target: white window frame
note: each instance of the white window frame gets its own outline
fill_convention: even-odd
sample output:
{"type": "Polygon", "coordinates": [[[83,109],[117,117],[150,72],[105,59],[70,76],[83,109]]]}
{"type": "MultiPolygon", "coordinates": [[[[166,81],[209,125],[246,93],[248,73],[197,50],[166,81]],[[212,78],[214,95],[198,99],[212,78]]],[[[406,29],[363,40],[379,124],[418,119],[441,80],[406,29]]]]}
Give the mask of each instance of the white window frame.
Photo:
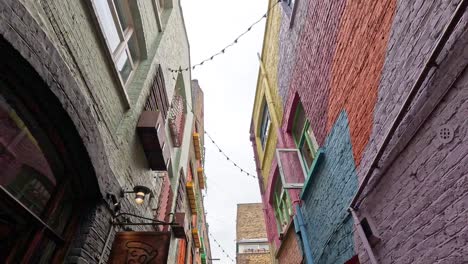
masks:
{"type": "MultiPolygon", "coordinates": [[[[136,68],[138,62],[137,58],[133,58],[129,47],[129,43],[130,39],[135,34],[133,21],[129,5],[128,0],[125,1],[126,8],[125,8],[124,12],[129,24],[127,28],[124,30],[121,25],[120,19],[118,15],[117,9],[115,5],[114,0],[90,0],[93,10],[98,22],[102,37],[103,37],[106,43],[109,54],[112,60],[114,65],[114,69],[123,87],[125,88],[131,80],[136,68]],[[110,10],[114,24],[116,30],[119,37],[120,42],[114,50],[111,49],[110,43],[106,36],[104,25],[94,1],[106,1],[110,10]],[[128,76],[126,80],[123,79],[118,68],[117,64],[119,60],[124,53],[126,53],[131,67],[131,71],[128,76]]],[[[136,48],[135,52],[138,56],[139,52],[138,47],[134,47],[136,48]]]]}
{"type": "Polygon", "coordinates": [[[283,186],[284,189],[302,189],[304,185],[304,182],[300,183],[287,183],[283,172],[283,165],[281,159],[280,152],[296,152],[301,166],[304,177],[304,179],[307,179],[307,174],[303,160],[299,149],[295,148],[294,149],[290,148],[279,148],[277,149],[276,150],[276,157],[277,159],[280,176],[283,186]]]}

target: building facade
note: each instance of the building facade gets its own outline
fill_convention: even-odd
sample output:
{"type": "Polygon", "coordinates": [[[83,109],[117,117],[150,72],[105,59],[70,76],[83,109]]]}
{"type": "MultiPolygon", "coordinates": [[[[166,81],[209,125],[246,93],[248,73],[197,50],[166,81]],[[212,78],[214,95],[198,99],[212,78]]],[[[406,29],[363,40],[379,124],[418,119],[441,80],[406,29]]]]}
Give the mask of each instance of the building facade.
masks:
{"type": "Polygon", "coordinates": [[[270,13],[270,19],[278,19],[280,26],[278,38],[269,39],[278,30],[267,22],[264,45],[252,121],[251,134],[262,193],[269,241],[275,245],[275,256],[279,263],[461,263],[468,261],[466,229],[461,223],[468,215],[466,210],[468,169],[465,165],[468,148],[465,142],[467,134],[465,118],[468,114],[466,74],[467,5],[467,1],[441,2],[437,1],[407,2],[389,0],[375,1],[296,1],[279,3],[270,13]],[[262,94],[264,82],[266,78],[272,91],[279,95],[279,100],[262,94]],[[264,65],[269,61],[278,61],[271,74],[264,65]],[[270,159],[263,157],[267,153],[275,152],[270,159]],[[276,108],[282,107],[282,115],[276,108]]]}
{"type": "Polygon", "coordinates": [[[267,237],[264,219],[263,218],[263,207],[262,203],[253,203],[251,204],[238,204],[237,207],[236,230],[236,263],[241,264],[266,264],[273,263],[270,252],[270,246],[267,237]]]}
{"type": "Polygon", "coordinates": [[[142,239],[147,233],[151,242],[162,254],[155,255],[151,249],[127,243],[127,249],[153,263],[208,263],[210,251],[201,192],[205,183],[202,158],[203,129],[203,94],[200,89],[192,86],[190,71],[175,71],[190,66],[188,42],[180,2],[175,0],[113,1],[33,1],[1,0],[0,5],[0,117],[0,157],[1,193],[0,261],[6,263],[96,263],[119,263],[129,257],[118,245],[128,237],[142,239]]]}

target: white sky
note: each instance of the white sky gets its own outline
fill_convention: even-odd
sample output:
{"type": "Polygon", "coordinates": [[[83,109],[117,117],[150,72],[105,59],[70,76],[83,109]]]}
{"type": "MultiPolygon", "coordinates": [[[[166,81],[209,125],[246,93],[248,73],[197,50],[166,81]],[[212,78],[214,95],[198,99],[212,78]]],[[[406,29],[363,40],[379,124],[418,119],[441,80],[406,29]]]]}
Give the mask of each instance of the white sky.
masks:
{"type": "MultiPolygon", "coordinates": [[[[225,54],[217,57],[192,71],[192,79],[198,79],[205,96],[205,129],[225,152],[239,165],[250,172],[256,174],[252,148],[249,138],[249,131],[259,65],[257,54],[261,52],[265,20],[264,20],[239,40],[238,44],[228,49],[225,54]]],[[[197,63],[219,51],[233,40],[266,12],[268,1],[264,0],[258,0],[248,1],[248,6],[245,1],[223,0],[181,0],[190,44],[192,65],[197,63]]],[[[211,232],[231,257],[235,260],[236,212],[238,203],[249,203],[261,201],[257,180],[243,174],[223,157],[209,140],[205,136],[205,146],[207,150],[205,167],[208,190],[205,202],[207,217],[211,232]]],[[[222,259],[213,263],[231,263],[212,239],[210,239],[213,258],[222,259]]]]}

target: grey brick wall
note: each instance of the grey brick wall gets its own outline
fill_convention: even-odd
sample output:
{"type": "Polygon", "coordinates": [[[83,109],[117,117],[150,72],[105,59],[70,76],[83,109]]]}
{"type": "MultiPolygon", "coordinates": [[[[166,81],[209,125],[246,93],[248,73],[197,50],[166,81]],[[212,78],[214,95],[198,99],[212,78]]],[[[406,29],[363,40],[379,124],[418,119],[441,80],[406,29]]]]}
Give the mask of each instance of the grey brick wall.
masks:
{"type": "MultiPolygon", "coordinates": [[[[468,93],[468,76],[465,70],[468,63],[466,56],[466,46],[468,42],[468,33],[466,29],[468,18],[465,14],[437,61],[439,66],[432,70],[407,115],[398,129],[379,165],[380,169],[374,176],[367,190],[368,194],[361,206],[361,215],[369,217],[372,221],[376,232],[382,240],[374,249],[380,263],[464,263],[468,262],[467,239],[468,231],[462,223],[468,217],[466,184],[468,179],[467,155],[468,151],[467,139],[468,93]],[[437,136],[438,130],[443,124],[454,128],[454,140],[444,145],[437,136]]],[[[386,59],[380,84],[377,104],[374,111],[374,125],[370,141],[364,154],[358,174],[362,177],[403,101],[417,77],[441,33],[454,11],[459,1],[399,1],[388,46],[386,59]]],[[[361,263],[368,263],[367,254],[359,243],[358,249],[361,263]]]]}
{"type": "MultiPolygon", "coordinates": [[[[140,26],[144,36],[147,57],[141,61],[133,79],[126,89],[130,103],[127,103],[125,94],[112,72],[113,64],[106,55],[106,47],[92,17],[92,10],[88,0],[66,1],[53,0],[35,1],[2,0],[0,4],[0,34],[17,49],[20,53],[34,68],[58,98],[69,115],[82,139],[95,169],[102,197],[89,204],[88,209],[80,213],[81,221],[76,237],[71,246],[67,260],[71,263],[96,263],[104,247],[105,240],[110,227],[109,221],[110,213],[105,198],[106,192],[117,193],[119,188],[132,189],[134,185],[143,185],[151,187],[155,196],[159,196],[161,182],[149,168],[140,143],[135,131],[136,124],[149,91],[149,86],[159,63],[163,68],[169,102],[176,87],[176,81],[167,69],[190,66],[188,42],[179,2],[174,0],[172,8],[164,11],[162,15],[164,23],[163,32],[158,32],[151,0],[138,1],[138,9],[142,22],[140,26]]],[[[177,179],[179,168],[185,168],[188,160],[192,126],[193,120],[189,114],[186,120],[186,127],[183,146],[172,153],[173,167],[177,179]]],[[[123,202],[122,211],[136,213],[150,217],[157,201],[153,198],[149,207],[135,206],[132,197],[127,197],[123,202]]],[[[187,98],[191,99],[190,72],[184,72],[177,87],[184,88],[187,98]]],[[[169,135],[168,126],[165,133],[169,135]]]]}

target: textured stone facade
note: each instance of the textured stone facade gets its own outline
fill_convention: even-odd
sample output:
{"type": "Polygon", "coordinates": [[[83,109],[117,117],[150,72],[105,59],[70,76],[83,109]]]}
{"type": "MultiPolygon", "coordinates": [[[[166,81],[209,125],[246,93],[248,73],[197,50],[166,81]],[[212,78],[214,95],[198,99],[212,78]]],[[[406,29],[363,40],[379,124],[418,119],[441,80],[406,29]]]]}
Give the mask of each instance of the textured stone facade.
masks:
{"type": "MultiPolygon", "coordinates": [[[[85,148],[96,177],[98,193],[89,201],[84,201],[85,209],[79,217],[80,221],[66,259],[69,263],[95,263],[106,260],[112,243],[114,234],[119,228],[112,229],[109,222],[113,203],[109,198],[111,194],[119,197],[120,190],[130,190],[136,185],[149,186],[154,196],[146,206],[136,206],[130,194],[121,201],[123,211],[153,218],[163,180],[158,173],[150,170],[136,128],[140,114],[146,102],[155,73],[159,65],[163,69],[164,83],[169,101],[177,92],[190,102],[192,98],[190,70],[176,74],[167,69],[190,66],[189,47],[179,1],[167,0],[160,14],[156,13],[155,0],[129,1],[141,56],[131,81],[125,87],[120,83],[93,9],[92,1],[27,1],[5,0],[0,3],[0,30],[1,40],[14,47],[40,77],[56,97],[71,120],[85,148]],[[157,19],[159,14],[161,23],[157,19]]],[[[187,110],[181,148],[171,148],[171,161],[167,172],[173,193],[177,193],[179,177],[184,177],[189,169],[189,161],[196,165],[193,150],[193,134],[194,120],[192,112],[187,110]]],[[[176,240],[172,237],[168,263],[174,263],[177,250],[176,240]]],[[[149,230],[149,227],[133,226],[133,230],[149,230]]],[[[171,135],[166,121],[166,135],[171,135]]],[[[173,212],[176,203],[172,202],[172,208],[167,209],[173,212]]],[[[187,223],[192,217],[187,213],[187,223]]],[[[183,210],[188,212],[186,205],[183,210]]],[[[176,200],[175,195],[170,198],[176,200]]]]}

